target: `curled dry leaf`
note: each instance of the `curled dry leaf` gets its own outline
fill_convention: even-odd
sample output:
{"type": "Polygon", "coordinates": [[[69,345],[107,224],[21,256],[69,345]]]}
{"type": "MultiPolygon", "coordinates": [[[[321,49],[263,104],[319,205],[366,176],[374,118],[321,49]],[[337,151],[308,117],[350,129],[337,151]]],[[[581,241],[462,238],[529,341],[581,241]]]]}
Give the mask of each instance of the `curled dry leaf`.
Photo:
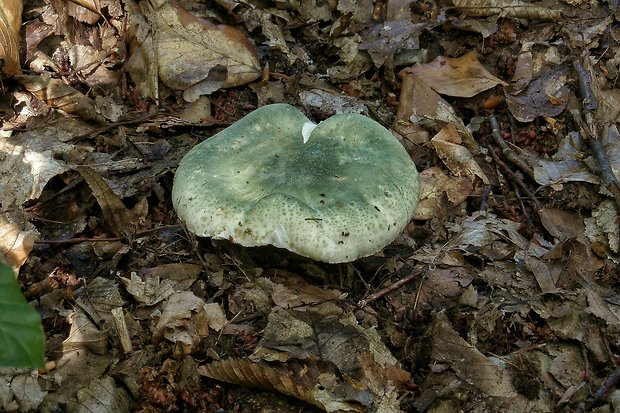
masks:
{"type": "Polygon", "coordinates": [[[106,124],[105,118],[98,113],[95,108],[92,100],[74,88],[66,84],[61,79],[54,79],[43,76],[37,76],[21,75],[16,78],[24,87],[38,99],[46,103],[51,107],[59,110],[65,113],[79,115],[82,119],[94,121],[99,124],[106,124]]]}
{"type": "Polygon", "coordinates": [[[22,10],[23,4],[22,0],[13,0],[9,1],[4,1],[0,2],[0,73],[11,76],[21,74],[20,65],[19,53],[20,37],[20,31],[22,20],[22,10]]]}
{"type": "MultiPolygon", "coordinates": [[[[405,68],[399,74],[403,78],[401,92],[394,128],[399,133],[410,131],[412,125],[416,127],[420,126],[438,131],[448,124],[454,125],[463,141],[463,145],[471,152],[476,154],[480,151],[480,147],[473,137],[472,133],[467,129],[450,104],[439,95],[420,75],[416,74],[414,68],[405,68]]],[[[419,135],[420,131],[415,129],[412,133],[419,135]]],[[[415,137],[412,141],[416,141],[415,137]]]]}
{"type": "Polygon", "coordinates": [[[431,143],[444,164],[448,167],[453,174],[460,177],[466,177],[473,181],[477,178],[481,179],[484,184],[489,184],[489,180],[470,152],[466,148],[461,145],[461,139],[454,125],[448,124],[431,139],[431,143]]]}
{"type": "Polygon", "coordinates": [[[34,244],[34,238],[33,233],[22,230],[19,225],[9,222],[9,217],[4,214],[0,214],[0,262],[3,262],[10,266],[16,272],[25,262],[33,248],[34,244]]]}
{"type": "Polygon", "coordinates": [[[526,3],[516,0],[451,0],[457,10],[469,16],[480,17],[486,17],[495,15],[499,15],[503,17],[528,19],[535,20],[559,20],[562,16],[560,10],[553,8],[526,3]]]}
{"type": "MultiPolygon", "coordinates": [[[[151,46],[155,53],[141,52],[147,59],[156,57],[157,61],[149,63],[158,65],[159,79],[168,87],[184,91],[184,98],[189,101],[195,101],[201,95],[211,93],[221,88],[232,87],[247,83],[258,78],[261,74],[260,63],[254,47],[251,43],[239,30],[227,25],[217,25],[191,15],[174,1],[170,1],[158,8],[146,7],[145,16],[155,31],[151,46]]],[[[140,46],[146,46],[150,42],[146,41],[140,46]]]]}

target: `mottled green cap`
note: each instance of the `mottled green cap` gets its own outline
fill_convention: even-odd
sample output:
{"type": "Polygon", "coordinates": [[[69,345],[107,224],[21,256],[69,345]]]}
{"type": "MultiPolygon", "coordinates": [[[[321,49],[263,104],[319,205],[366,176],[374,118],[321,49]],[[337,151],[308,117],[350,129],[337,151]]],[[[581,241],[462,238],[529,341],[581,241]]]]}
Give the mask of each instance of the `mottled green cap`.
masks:
{"type": "Polygon", "coordinates": [[[347,262],[375,253],[394,240],[411,219],[418,202],[418,175],[414,164],[405,150],[389,131],[373,120],[357,114],[336,115],[320,123],[313,129],[306,124],[312,123],[298,109],[286,104],[273,104],[258,109],[190,150],[180,163],[175,176],[172,194],[174,207],[189,231],[199,236],[226,239],[245,246],[273,245],[316,260],[332,263],[347,262]],[[303,128],[308,139],[305,144],[302,136],[303,128]]]}

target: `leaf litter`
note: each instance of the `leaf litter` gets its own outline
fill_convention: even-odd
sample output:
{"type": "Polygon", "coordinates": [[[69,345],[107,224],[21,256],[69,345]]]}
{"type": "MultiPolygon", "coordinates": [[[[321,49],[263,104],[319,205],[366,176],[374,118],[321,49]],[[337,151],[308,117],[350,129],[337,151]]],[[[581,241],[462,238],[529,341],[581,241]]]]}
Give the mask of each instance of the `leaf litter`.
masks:
{"type": "Polygon", "coordinates": [[[0,57],[5,97],[0,100],[0,257],[16,269],[29,301],[40,311],[47,337],[47,369],[38,371],[0,371],[0,411],[218,411],[515,411],[617,411],[620,407],[618,363],[620,351],[618,136],[618,51],[617,16],[607,8],[612,2],[455,1],[442,3],[391,1],[281,1],[254,3],[238,1],[76,1],[67,3],[50,0],[24,6],[15,1],[0,5],[0,57]],[[280,101],[299,106],[316,122],[343,112],[364,113],[392,129],[418,165],[421,181],[419,210],[402,235],[382,252],[350,264],[323,265],[270,248],[244,249],[225,241],[196,240],[179,226],[170,201],[171,178],[180,159],[190,148],[258,107],[280,101]],[[25,54],[16,53],[21,22],[25,54]]]}

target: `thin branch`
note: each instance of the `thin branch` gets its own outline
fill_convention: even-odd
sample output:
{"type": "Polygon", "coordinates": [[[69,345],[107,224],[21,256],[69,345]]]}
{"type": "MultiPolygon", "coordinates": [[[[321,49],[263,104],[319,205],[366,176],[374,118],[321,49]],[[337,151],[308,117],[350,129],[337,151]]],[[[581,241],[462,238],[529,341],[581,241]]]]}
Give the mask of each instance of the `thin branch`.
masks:
{"type": "Polygon", "coordinates": [[[523,190],[532,201],[535,205],[537,211],[542,210],[542,205],[536,197],[524,183],[522,177],[518,174],[512,171],[497,155],[494,151],[492,146],[488,144],[488,149],[490,154],[493,158],[494,162],[499,166],[503,173],[507,175],[515,184],[523,190]]]}
{"type": "MultiPolygon", "coordinates": [[[[49,240],[36,240],[34,244],[62,245],[73,244],[77,244],[85,242],[109,242],[120,241],[126,238],[124,237],[93,238],[83,237],[78,238],[65,239],[49,240]]],[[[181,228],[181,224],[177,224],[173,225],[167,225],[149,229],[144,230],[136,232],[134,236],[139,237],[155,232],[166,230],[166,229],[181,228]]]]}
{"type": "Polygon", "coordinates": [[[358,307],[362,308],[369,304],[386,295],[400,288],[415,279],[419,277],[425,270],[418,270],[406,277],[370,295],[363,299],[358,303],[358,307]]]}
{"type": "Polygon", "coordinates": [[[524,160],[517,154],[517,152],[510,148],[506,142],[502,139],[501,135],[499,122],[495,116],[491,115],[489,119],[492,129],[492,137],[495,143],[499,146],[502,151],[503,155],[512,163],[520,169],[525,173],[531,178],[534,179],[534,172],[532,167],[524,160]]]}

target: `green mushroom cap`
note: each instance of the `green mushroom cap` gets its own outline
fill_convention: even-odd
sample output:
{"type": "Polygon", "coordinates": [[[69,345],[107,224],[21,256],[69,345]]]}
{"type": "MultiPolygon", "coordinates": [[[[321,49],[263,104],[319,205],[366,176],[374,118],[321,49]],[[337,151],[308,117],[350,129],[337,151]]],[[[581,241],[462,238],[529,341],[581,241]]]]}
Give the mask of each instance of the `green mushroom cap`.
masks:
{"type": "Polygon", "coordinates": [[[348,262],[375,253],[394,240],[411,219],[418,203],[418,175],[414,164],[405,150],[389,131],[373,120],[357,114],[336,115],[315,126],[297,109],[287,104],[273,104],[257,109],[224,130],[196,146],[185,155],[176,172],[172,193],[173,206],[189,231],[199,236],[230,240],[244,246],[274,245],[313,259],[330,263],[348,262]]]}

